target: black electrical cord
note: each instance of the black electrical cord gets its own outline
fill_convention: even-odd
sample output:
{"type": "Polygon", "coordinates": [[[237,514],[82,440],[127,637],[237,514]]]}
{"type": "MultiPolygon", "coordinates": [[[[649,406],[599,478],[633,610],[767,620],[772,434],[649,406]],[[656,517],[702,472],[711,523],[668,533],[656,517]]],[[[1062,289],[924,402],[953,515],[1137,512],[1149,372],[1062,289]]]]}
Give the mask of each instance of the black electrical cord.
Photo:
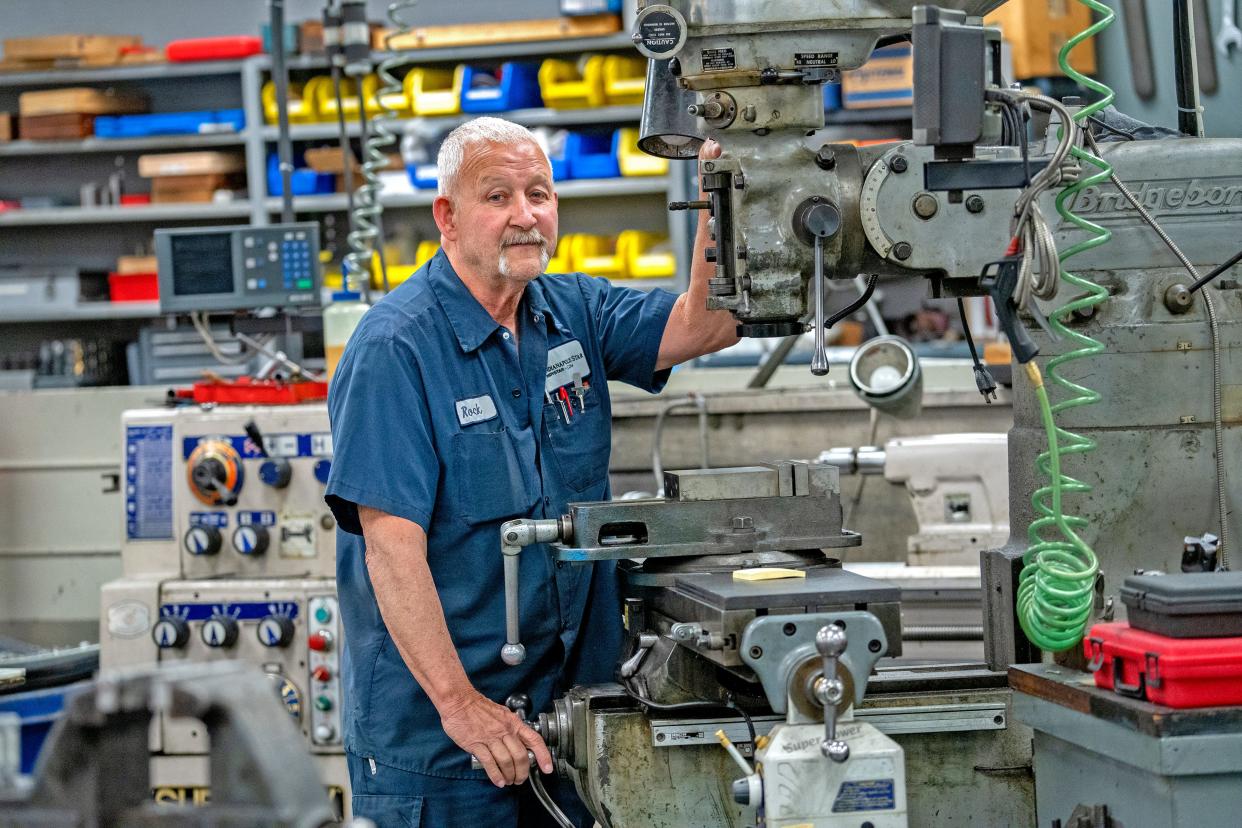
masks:
{"type": "Polygon", "coordinates": [[[1088,116],[1087,120],[1092,124],[1101,128],[1109,132],[1131,141],[1137,140],[1134,134],[1113,126],[1095,116],[1088,116]]]}
{"type": "Polygon", "coordinates": [[[878,274],[872,274],[869,278],[865,289],[856,300],[846,307],[826,319],[824,326],[826,330],[831,328],[834,324],[851,315],[863,307],[871,297],[873,293],[879,278],[878,274]]]}
{"type": "Polygon", "coordinates": [[[990,404],[996,397],[997,384],[988,370],[980,360],[970,329],[963,300],[958,297],[957,305],[965,339],[968,345],[972,359],[974,372],[977,386],[986,403],[990,404]]]}
{"type": "Polygon", "coordinates": [[[757,737],[755,727],[751,716],[733,701],[715,702],[703,700],[668,704],[655,702],[647,698],[630,686],[629,681],[623,680],[620,684],[625,693],[642,706],[663,712],[688,712],[693,710],[706,711],[718,711],[725,709],[732,711],[742,718],[747,726],[751,744],[755,744],[757,737]]]}
{"type": "Polygon", "coordinates": [[[1242,260],[1242,251],[1240,251],[1225,262],[1202,277],[1190,286],[1189,291],[1192,294],[1205,286],[1218,276],[1231,268],[1242,260]]]}

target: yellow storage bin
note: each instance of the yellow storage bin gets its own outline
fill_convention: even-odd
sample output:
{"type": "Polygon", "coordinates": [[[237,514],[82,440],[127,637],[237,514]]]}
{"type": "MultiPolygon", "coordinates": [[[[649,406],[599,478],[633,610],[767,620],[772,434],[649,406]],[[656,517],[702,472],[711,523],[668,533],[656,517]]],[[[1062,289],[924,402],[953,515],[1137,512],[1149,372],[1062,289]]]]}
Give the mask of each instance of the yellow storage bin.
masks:
{"type": "Polygon", "coordinates": [[[412,114],[420,116],[450,115],[459,113],[465,66],[458,66],[453,69],[414,67],[406,76],[404,82],[406,96],[410,103],[412,114]]]}
{"type": "Polygon", "coordinates": [[[619,129],[618,148],[618,161],[622,176],[663,176],[668,174],[670,160],[649,155],[638,148],[639,129],[631,127],[619,129]]]}
{"type": "Polygon", "coordinates": [[[604,66],[606,59],[603,55],[585,56],[578,62],[550,58],[543,61],[539,71],[539,82],[543,99],[546,106],[556,109],[567,109],[605,106],[607,102],[604,84],[604,66]]]}
{"type": "Polygon", "coordinates": [[[571,252],[574,238],[576,234],[565,234],[558,239],[558,243],[555,253],[551,258],[546,269],[546,273],[563,274],[575,272],[571,252]]]}
{"type": "MultiPolygon", "coordinates": [[[[330,77],[317,77],[310,80],[307,85],[308,94],[311,97],[316,119],[320,121],[336,122],[338,118],[338,109],[335,96],[335,90],[330,77]]],[[[342,77],[340,84],[342,106],[346,119],[357,120],[360,102],[358,97],[357,84],[353,78],[342,77]]]]}
{"type": "Polygon", "coordinates": [[[618,278],[623,275],[623,263],[617,251],[616,237],[599,236],[588,234],[580,234],[573,237],[570,247],[571,260],[575,271],[598,277],[618,278]]]}
{"type": "MultiPolygon", "coordinates": [[[[368,116],[372,117],[381,113],[381,107],[377,94],[382,85],[381,78],[376,74],[364,76],[362,83],[362,94],[368,116]]],[[[403,82],[402,88],[397,92],[391,92],[383,97],[383,103],[390,109],[394,111],[396,117],[411,117],[413,113],[408,92],[403,82]]]]}
{"type": "MultiPolygon", "coordinates": [[[[315,120],[314,109],[311,98],[307,96],[306,89],[302,83],[290,82],[288,89],[288,115],[290,124],[302,124],[309,123],[315,120]]],[[[275,85],[274,81],[269,81],[262,86],[261,94],[265,123],[274,124],[278,122],[278,115],[275,85]]],[[[318,79],[312,79],[312,83],[318,79]]]]}
{"type": "Polygon", "coordinates": [[[647,60],[639,57],[620,55],[610,55],[605,58],[603,65],[603,72],[606,100],[609,105],[638,105],[643,102],[647,64],[647,60]]]}
{"type": "MultiPolygon", "coordinates": [[[[394,288],[408,279],[418,269],[420,262],[412,265],[398,263],[402,257],[402,251],[400,245],[393,243],[388,243],[384,248],[386,259],[388,282],[389,289],[394,288]]],[[[381,269],[378,253],[373,251],[371,262],[371,287],[375,290],[383,290],[384,284],[383,273],[381,269]]]]}
{"type": "Polygon", "coordinates": [[[426,240],[420,242],[416,250],[415,263],[415,267],[421,267],[433,258],[440,249],[440,242],[433,240],[426,240]]]}
{"type": "Polygon", "coordinates": [[[668,245],[668,236],[636,230],[627,230],[618,235],[616,245],[616,258],[620,261],[622,274],[625,278],[638,279],[653,278],[672,278],[676,272],[676,259],[672,252],[666,249],[668,245]]]}

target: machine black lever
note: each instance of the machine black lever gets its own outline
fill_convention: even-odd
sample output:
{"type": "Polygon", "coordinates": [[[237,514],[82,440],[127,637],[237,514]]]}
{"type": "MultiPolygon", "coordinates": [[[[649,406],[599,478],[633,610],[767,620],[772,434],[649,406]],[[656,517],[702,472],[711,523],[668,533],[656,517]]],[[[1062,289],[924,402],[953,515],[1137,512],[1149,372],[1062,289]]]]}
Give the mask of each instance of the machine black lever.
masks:
{"type": "Polygon", "coordinates": [[[1017,283],[1022,257],[1018,256],[1008,256],[984,266],[981,276],[981,284],[988,292],[993,300],[1001,325],[1009,340],[1016,358],[1020,364],[1025,364],[1038,355],[1039,349],[1018,317],[1018,309],[1013,298],[1017,283]]]}

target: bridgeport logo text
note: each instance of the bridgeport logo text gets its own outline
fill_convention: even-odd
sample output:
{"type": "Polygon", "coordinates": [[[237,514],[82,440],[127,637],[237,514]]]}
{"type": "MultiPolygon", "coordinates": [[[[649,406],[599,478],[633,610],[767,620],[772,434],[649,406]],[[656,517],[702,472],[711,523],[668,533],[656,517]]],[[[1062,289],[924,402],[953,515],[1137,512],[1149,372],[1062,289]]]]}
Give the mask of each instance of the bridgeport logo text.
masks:
{"type": "MultiPolygon", "coordinates": [[[[1136,190],[1132,190],[1137,200],[1147,209],[1154,214],[1191,211],[1214,213],[1242,207],[1242,183],[1236,179],[1210,180],[1193,179],[1188,181],[1168,182],[1145,182],[1136,190]]],[[[1079,193],[1072,204],[1074,213],[1101,216],[1135,214],[1135,207],[1117,190],[1110,185],[1104,187],[1091,186],[1079,193]]]]}

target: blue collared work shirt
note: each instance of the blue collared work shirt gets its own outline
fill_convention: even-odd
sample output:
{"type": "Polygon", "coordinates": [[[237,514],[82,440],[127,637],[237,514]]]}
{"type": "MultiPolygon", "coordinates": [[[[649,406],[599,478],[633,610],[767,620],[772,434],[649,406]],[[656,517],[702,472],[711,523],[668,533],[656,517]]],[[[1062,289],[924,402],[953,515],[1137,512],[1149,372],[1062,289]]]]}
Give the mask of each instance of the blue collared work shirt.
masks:
{"type": "Polygon", "coordinates": [[[624,289],[585,275],[544,275],[528,284],[517,313],[521,347],[471,295],[442,252],[363,316],[334,374],[328,401],[335,453],[325,497],[340,524],[337,539],[338,588],[345,635],[345,749],[403,770],[444,778],[479,779],[485,776],[443,732],[438,714],[405,665],[381,617],[368,574],[357,509],[359,504],[413,521],[428,532],[427,558],[453,642],[471,681],[480,692],[499,704],[517,690],[531,695],[534,714],[548,709],[552,698],[574,684],[610,681],[622,640],[619,593],[613,563],[556,565],[546,545],[527,547],[520,556],[522,665],[509,668],[499,658],[505,635],[500,524],[515,517],[548,518],[564,514],[568,503],[608,499],[611,411],[606,379],[618,380],[657,393],[668,375],[655,370],[658,348],[675,297],[666,292],[624,289]],[[563,353],[576,353],[579,342],[589,368],[584,412],[575,403],[571,421],[565,422],[558,403],[545,398],[545,377],[563,353]]]}

